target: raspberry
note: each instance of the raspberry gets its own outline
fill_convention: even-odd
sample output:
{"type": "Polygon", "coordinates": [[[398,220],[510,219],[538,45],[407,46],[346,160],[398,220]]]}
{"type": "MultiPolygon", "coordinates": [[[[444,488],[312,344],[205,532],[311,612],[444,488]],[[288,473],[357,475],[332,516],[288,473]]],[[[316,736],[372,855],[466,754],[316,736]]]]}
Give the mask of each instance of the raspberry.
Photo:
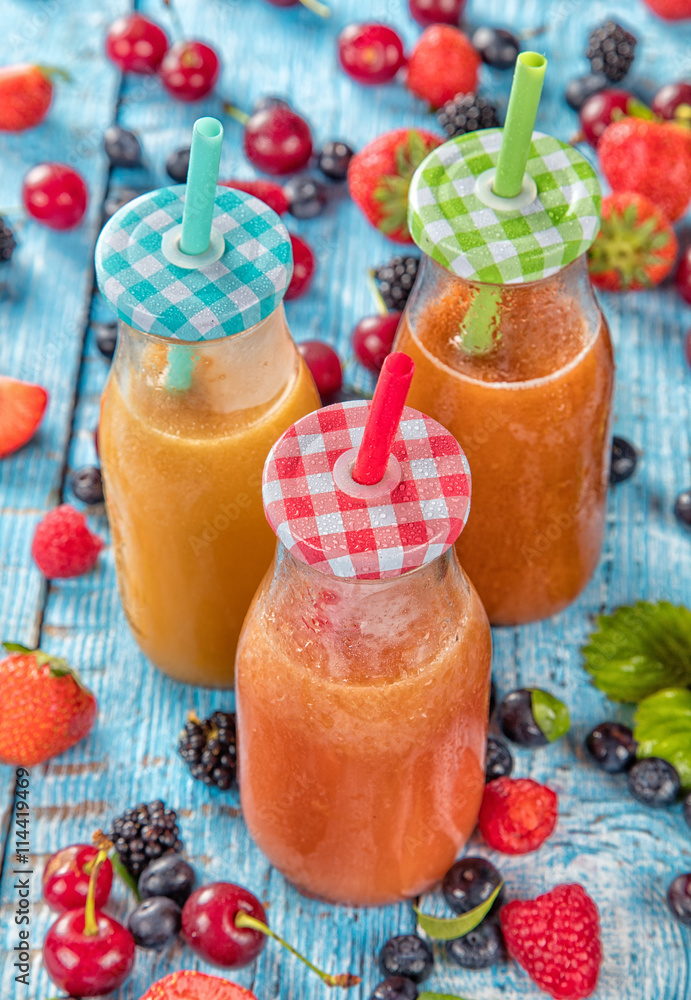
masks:
{"type": "Polygon", "coordinates": [[[508,854],[522,854],[536,850],[554,830],[558,814],[557,795],[553,790],[530,779],[513,779],[509,777],[500,777],[486,784],[478,821],[480,831],[490,847],[508,854]]]}
{"type": "Polygon", "coordinates": [[[520,964],[539,987],[557,1000],[581,1000],[591,995],[596,986],[603,955],[599,932],[598,907],[579,884],[560,885],[534,900],[523,901],[515,900],[505,905],[499,915],[508,953],[520,964]]]}
{"type": "Polygon", "coordinates": [[[32,546],[32,555],[41,572],[48,578],[64,578],[80,575],[92,569],[103,546],[102,540],[90,532],[84,517],[68,504],[63,504],[48,513],[37,526],[32,546]]]}

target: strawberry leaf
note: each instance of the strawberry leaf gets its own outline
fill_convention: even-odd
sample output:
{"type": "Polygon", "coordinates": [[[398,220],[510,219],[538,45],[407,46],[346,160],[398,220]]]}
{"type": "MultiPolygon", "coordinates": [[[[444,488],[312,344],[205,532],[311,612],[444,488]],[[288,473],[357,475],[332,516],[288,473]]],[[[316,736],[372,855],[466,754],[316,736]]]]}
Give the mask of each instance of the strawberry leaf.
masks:
{"type": "Polygon", "coordinates": [[[137,882],[131,874],[125,867],[116,851],[111,854],[111,863],[114,871],[123,882],[132,892],[138,902],[141,902],[141,896],[139,892],[137,882]]]}
{"type": "Polygon", "coordinates": [[[548,692],[541,689],[531,689],[531,699],[533,715],[539,727],[549,742],[554,742],[567,733],[570,727],[570,718],[569,711],[566,705],[548,692]]]}
{"type": "Polygon", "coordinates": [[[639,745],[636,753],[639,758],[654,756],[663,758],[675,767],[685,790],[691,789],[691,691],[686,688],[666,688],[645,698],[638,707],[635,717],[634,735],[639,745]]]}
{"type": "Polygon", "coordinates": [[[3,645],[6,650],[13,653],[30,654],[35,651],[19,643],[14,642],[10,642],[4,641],[3,645]]]}
{"type": "Polygon", "coordinates": [[[598,617],[598,626],[582,650],[585,669],[592,675],[595,686],[617,702],[638,701],[663,688],[691,685],[691,610],[662,601],[657,603],[639,602],[635,605],[620,608],[612,614],[598,617]]]}
{"type": "Polygon", "coordinates": [[[418,1000],[464,1000],[464,998],[454,995],[425,992],[418,995],[418,1000]]]}
{"type": "Polygon", "coordinates": [[[500,882],[488,899],[478,906],[458,916],[451,918],[439,918],[423,913],[418,907],[413,906],[419,925],[431,939],[442,941],[453,940],[465,936],[482,922],[494,903],[502,888],[504,883],[500,882]]]}

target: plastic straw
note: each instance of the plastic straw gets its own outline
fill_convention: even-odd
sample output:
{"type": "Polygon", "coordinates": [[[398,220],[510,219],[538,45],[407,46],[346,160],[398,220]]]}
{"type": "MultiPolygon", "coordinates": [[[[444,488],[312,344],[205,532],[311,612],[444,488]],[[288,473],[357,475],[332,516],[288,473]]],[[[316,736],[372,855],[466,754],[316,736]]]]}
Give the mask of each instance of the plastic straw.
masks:
{"type": "Polygon", "coordinates": [[[532,134],[534,129],[547,63],[546,57],[534,52],[525,52],[518,55],[510,96],[493,190],[496,195],[506,198],[516,197],[521,191],[529,153],[532,134]]]}
{"type": "Polygon", "coordinates": [[[179,245],[182,252],[188,255],[197,255],[205,252],[209,247],[223,135],[223,127],[217,119],[210,117],[197,119],[194,125],[191,148],[181,236],[179,245]]]}
{"type": "Polygon", "coordinates": [[[354,481],[365,486],[380,483],[384,476],[400,421],[415,367],[413,360],[403,352],[394,352],[386,358],[379,377],[370,407],[367,421],[352,475],[354,481]]]}

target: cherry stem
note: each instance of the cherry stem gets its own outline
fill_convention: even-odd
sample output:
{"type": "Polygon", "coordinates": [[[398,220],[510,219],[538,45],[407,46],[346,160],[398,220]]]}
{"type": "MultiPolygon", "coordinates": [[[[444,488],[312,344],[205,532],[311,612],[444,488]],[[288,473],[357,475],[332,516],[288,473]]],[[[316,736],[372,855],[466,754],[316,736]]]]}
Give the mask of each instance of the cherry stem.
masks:
{"type": "Polygon", "coordinates": [[[250,115],[235,106],[229,102],[224,102],[223,107],[224,112],[244,126],[250,121],[250,115]]]}
{"type": "Polygon", "coordinates": [[[361,979],[349,973],[337,975],[328,974],[319,969],[281,937],[261,921],[242,910],[236,913],[234,921],[236,927],[252,929],[271,937],[301,961],[323,981],[327,986],[349,988],[360,983],[361,979]]]}
{"type": "Polygon", "coordinates": [[[84,936],[94,936],[98,934],[98,925],[95,914],[95,901],[96,885],[99,872],[102,865],[107,858],[109,850],[112,845],[109,841],[107,848],[103,840],[99,846],[98,853],[93,863],[90,875],[85,908],[84,936]]]}
{"type": "Polygon", "coordinates": [[[35,67],[51,80],[56,77],[58,77],[69,84],[73,81],[73,77],[65,70],[59,67],[49,66],[38,64],[35,67]]]}
{"type": "Polygon", "coordinates": [[[330,8],[319,0],[300,0],[301,3],[308,9],[319,16],[325,18],[329,18],[332,12],[330,8]]]}
{"type": "Polygon", "coordinates": [[[379,315],[387,315],[389,311],[379,289],[375,277],[375,270],[369,269],[367,273],[367,284],[379,315]]]}

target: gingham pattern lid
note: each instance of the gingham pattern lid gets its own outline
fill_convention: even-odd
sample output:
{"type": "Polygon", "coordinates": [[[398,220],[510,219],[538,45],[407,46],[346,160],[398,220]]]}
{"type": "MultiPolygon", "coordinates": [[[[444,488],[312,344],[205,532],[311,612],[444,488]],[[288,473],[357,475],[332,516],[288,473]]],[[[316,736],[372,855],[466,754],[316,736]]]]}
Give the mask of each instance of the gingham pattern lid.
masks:
{"type": "Polygon", "coordinates": [[[274,445],[264,467],[263,498],[266,517],[281,542],[295,557],[325,573],[342,578],[379,579],[398,576],[437,558],[453,544],[465,525],[470,508],[471,476],[466,456],[454,437],[440,424],[416,410],[405,407],[392,451],[400,466],[400,480],[391,491],[364,499],[350,495],[339,488],[334,480],[334,467],[340,456],[359,446],[368,414],[369,402],[349,401],[317,410],[290,427],[274,445]]]}
{"type": "Polygon", "coordinates": [[[96,271],[100,290],[124,321],[142,331],[186,341],[205,341],[244,331],[268,316],[280,303],[292,276],[292,253],[289,235],[276,213],[260,200],[246,193],[221,187],[217,189],[212,227],[222,236],[226,244],[218,261],[190,269],[172,264],[161,248],[165,232],[182,223],[186,187],[182,185],[157,190],[134,199],[116,212],[103,229],[96,247],[96,271]]]}
{"type": "Polygon", "coordinates": [[[502,137],[502,129],[487,129],[456,137],[431,152],[418,168],[411,182],[409,201],[409,228],[414,241],[425,253],[456,274],[467,279],[496,284],[526,283],[550,276],[583,254],[596,238],[600,222],[601,191],[597,175],[587,160],[575,149],[551,136],[534,131],[526,172],[535,182],[538,197],[523,206],[500,211],[479,198],[477,180],[497,166],[502,137]]]}

